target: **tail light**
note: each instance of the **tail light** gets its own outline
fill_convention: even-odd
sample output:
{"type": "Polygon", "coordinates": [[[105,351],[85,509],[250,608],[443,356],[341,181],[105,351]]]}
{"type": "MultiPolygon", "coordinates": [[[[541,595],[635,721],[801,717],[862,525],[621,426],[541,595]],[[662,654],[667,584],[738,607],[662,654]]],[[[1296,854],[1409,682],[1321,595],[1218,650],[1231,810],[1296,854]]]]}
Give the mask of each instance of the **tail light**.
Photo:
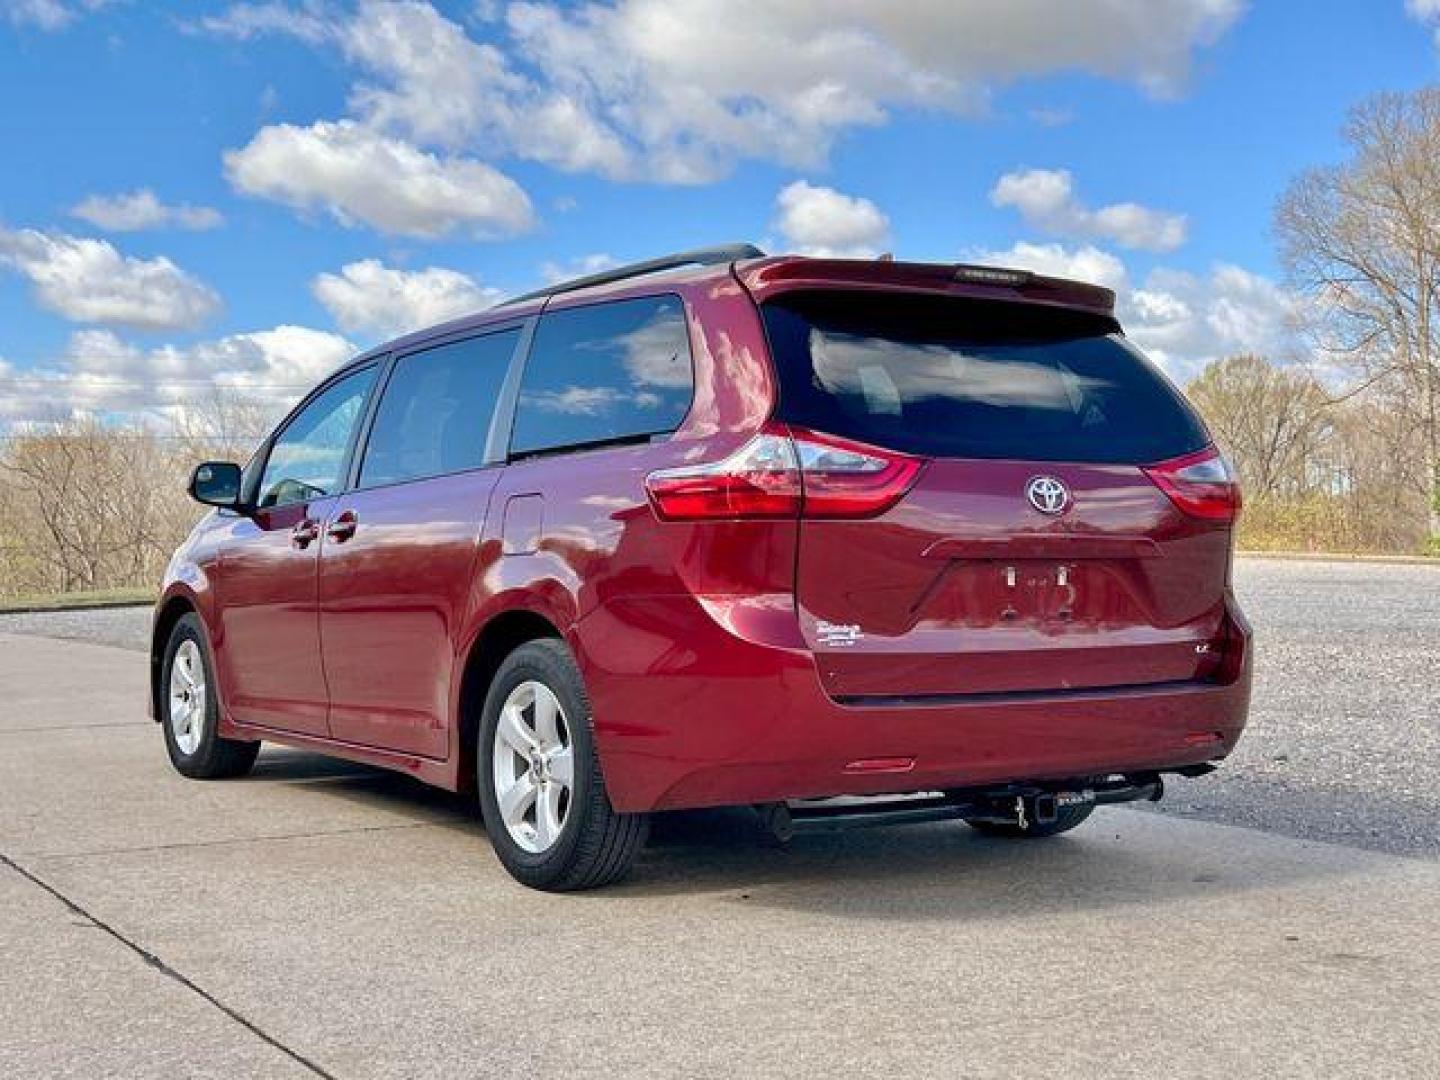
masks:
{"type": "Polygon", "coordinates": [[[875,516],[892,507],[914,483],[922,465],[922,460],[863,444],[803,430],[790,431],[781,425],[769,425],[732,455],[718,462],[660,470],[647,477],[647,488],[658,515],[666,520],[785,518],[859,518],[875,516]]]}
{"type": "Polygon", "coordinates": [[[1230,523],[1236,520],[1242,504],[1240,488],[1227,461],[1217,449],[1210,447],[1203,450],[1172,459],[1144,469],[1145,473],[1170,499],[1183,512],[1201,519],[1230,523]]]}
{"type": "Polygon", "coordinates": [[[876,516],[893,506],[912,486],[922,466],[920,459],[858,443],[798,429],[794,434],[794,444],[799,460],[803,491],[802,517],[811,518],[859,518],[876,516]]]}
{"type": "Polygon", "coordinates": [[[649,474],[646,485],[659,517],[669,520],[756,518],[789,518],[799,516],[802,494],[797,452],[787,434],[766,429],[724,460],[718,462],[660,470],[649,474]]]}

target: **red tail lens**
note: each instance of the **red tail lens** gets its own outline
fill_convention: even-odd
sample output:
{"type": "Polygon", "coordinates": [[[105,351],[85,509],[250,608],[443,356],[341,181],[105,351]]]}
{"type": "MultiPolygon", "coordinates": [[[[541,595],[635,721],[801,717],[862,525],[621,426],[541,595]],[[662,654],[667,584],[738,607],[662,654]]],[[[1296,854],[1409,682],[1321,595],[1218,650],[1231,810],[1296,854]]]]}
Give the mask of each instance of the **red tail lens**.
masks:
{"type": "Polygon", "coordinates": [[[660,470],[650,474],[645,482],[658,515],[666,520],[769,518],[791,518],[799,516],[802,491],[796,452],[788,434],[765,430],[727,458],[718,462],[660,470]]]}
{"type": "Polygon", "coordinates": [[[913,484],[923,463],[918,459],[826,435],[799,430],[792,436],[784,427],[768,427],[724,461],[660,470],[647,477],[647,487],[658,515],[665,520],[776,518],[850,518],[876,516],[895,504],[913,484]]]}
{"type": "Polygon", "coordinates": [[[923,463],[918,459],[856,442],[798,429],[793,436],[803,479],[804,497],[803,516],[810,518],[859,518],[876,516],[893,506],[913,486],[923,463]]]}
{"type": "Polygon", "coordinates": [[[1212,447],[1148,467],[1143,470],[1152,481],[1157,484],[1180,510],[1194,517],[1214,521],[1233,522],[1238,515],[1242,502],[1240,490],[1229,465],[1217,449],[1212,447]]]}

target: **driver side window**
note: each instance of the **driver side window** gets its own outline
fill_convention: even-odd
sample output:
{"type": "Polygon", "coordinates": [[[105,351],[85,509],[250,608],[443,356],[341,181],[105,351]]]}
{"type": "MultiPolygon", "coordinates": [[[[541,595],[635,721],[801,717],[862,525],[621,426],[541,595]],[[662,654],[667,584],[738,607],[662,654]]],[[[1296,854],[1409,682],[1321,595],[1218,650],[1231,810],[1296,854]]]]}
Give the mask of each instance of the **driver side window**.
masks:
{"type": "Polygon", "coordinates": [[[344,480],[341,474],[352,433],[360,418],[377,369],[371,366],[339,380],[316,397],[294,417],[274,441],[261,479],[259,507],[272,507],[321,497],[336,492],[344,480]]]}

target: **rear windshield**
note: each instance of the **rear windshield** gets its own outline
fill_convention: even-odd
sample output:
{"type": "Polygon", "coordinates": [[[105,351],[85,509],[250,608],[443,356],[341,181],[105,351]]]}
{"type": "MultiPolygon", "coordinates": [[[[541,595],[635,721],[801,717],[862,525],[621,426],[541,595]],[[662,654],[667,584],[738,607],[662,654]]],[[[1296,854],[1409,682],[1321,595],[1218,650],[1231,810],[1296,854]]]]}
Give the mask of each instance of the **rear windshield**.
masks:
{"type": "Polygon", "coordinates": [[[780,418],[790,423],[923,456],[1146,464],[1200,449],[1209,441],[1203,427],[1172,385],[1103,318],[1021,304],[896,294],[828,292],[785,296],[764,306],[764,317],[780,380],[780,418]]]}

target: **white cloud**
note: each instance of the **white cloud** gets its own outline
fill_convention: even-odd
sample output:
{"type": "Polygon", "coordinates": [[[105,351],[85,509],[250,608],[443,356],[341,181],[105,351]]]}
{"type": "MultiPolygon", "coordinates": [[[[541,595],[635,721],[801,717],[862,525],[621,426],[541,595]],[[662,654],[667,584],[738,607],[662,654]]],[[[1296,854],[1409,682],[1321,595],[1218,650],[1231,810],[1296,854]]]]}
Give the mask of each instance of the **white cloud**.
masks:
{"type": "Polygon", "coordinates": [[[220,297],[209,287],[162,256],[146,260],[124,255],[107,241],[27,229],[12,231],[0,229],[0,263],[8,264],[31,281],[38,304],[72,321],[113,324],[142,329],[174,329],[195,327],[220,310],[220,297]]]}
{"type": "Polygon", "coordinates": [[[278,32],[335,47],[363,73],[349,100],[354,117],[378,130],[428,146],[537,160],[565,170],[593,171],[615,178],[691,183],[715,180],[744,158],[761,158],[807,168],[821,163],[837,137],[858,126],[883,124],[894,109],[916,108],[974,114],[988,109],[992,91],[1014,81],[1075,70],[1139,85],[1152,94],[1175,94],[1188,79],[1195,52],[1221,38],[1244,10],[1244,0],[969,0],[901,4],[883,0],[611,0],[575,5],[524,0],[481,13],[494,42],[479,42],[428,3],[361,0],[351,17],[324,18],[321,4],[289,5],[272,2],[243,4],[200,22],[201,28],[239,38],[278,32]]]}
{"type": "Polygon", "coordinates": [[[965,252],[966,260],[1012,267],[1104,285],[1117,292],[1117,314],[1129,338],[1182,384],[1197,375],[1209,361],[1251,351],[1278,359],[1288,358],[1295,348],[1301,300],[1271,280],[1231,264],[1217,263],[1205,275],[1164,268],[1153,269],[1139,285],[1133,282],[1125,265],[1113,254],[1091,246],[1071,250],[1060,245],[1021,242],[1006,250],[965,252]]]}
{"type": "Polygon", "coordinates": [[[776,200],[778,215],[776,222],[788,245],[802,253],[824,257],[849,258],[874,258],[883,248],[889,236],[889,220],[871,200],[843,194],[833,189],[797,181],[781,189],[776,200]]]}
{"type": "Polygon", "coordinates": [[[606,253],[593,253],[562,262],[547,261],[540,266],[540,278],[547,284],[553,284],[579,277],[586,276],[614,268],[619,265],[618,260],[606,253]]]}
{"type": "Polygon", "coordinates": [[[65,350],[51,362],[34,368],[0,365],[0,422],[23,425],[58,421],[94,414],[130,422],[173,418],[225,395],[260,404],[277,414],[355,352],[355,347],[337,334],[284,324],[267,330],[234,334],[180,348],[171,344],[145,350],[107,330],[82,330],[73,334],[65,350]]]}
{"type": "Polygon", "coordinates": [[[518,52],[547,86],[571,99],[624,139],[646,175],[676,181],[713,179],[742,157],[764,157],[803,167],[819,163],[838,134],[855,126],[883,123],[890,109],[912,107],[970,112],[984,108],[992,88],[1017,79],[1076,69],[1138,83],[1157,93],[1173,93],[1187,79],[1193,49],[1216,40],[1241,13],[1241,0],[1075,0],[1059,5],[1043,0],[969,0],[949,3],[899,4],[889,0],[786,0],[620,0],[568,9],[550,3],[516,3],[507,8],[507,23],[518,52]]]}
{"type": "Polygon", "coordinates": [[[62,0],[4,0],[3,11],[6,18],[13,24],[19,26],[31,26],[47,31],[57,31],[67,26],[83,13],[97,11],[116,0],[73,0],[69,2],[62,0]]]}
{"type": "Polygon", "coordinates": [[[1440,0],[1406,0],[1406,12],[1415,20],[1432,26],[1436,44],[1440,47],[1440,0]]]}
{"type": "Polygon", "coordinates": [[[1119,292],[1128,287],[1128,274],[1123,262],[1113,254],[1089,245],[1071,249],[1055,243],[1020,242],[1005,250],[971,250],[964,254],[965,261],[1003,267],[1028,270],[1041,274],[1099,284],[1119,292]]]}
{"type": "Polygon", "coordinates": [[[1194,377],[1207,362],[1247,351],[1285,360],[1294,349],[1301,301],[1269,279],[1231,264],[1218,263],[1204,276],[1162,268],[1149,273],[1142,287],[1129,292],[1120,314],[1135,342],[1182,382],[1194,377]]]}
{"type": "Polygon", "coordinates": [[[274,34],[290,36],[312,44],[319,44],[333,37],[333,17],[320,0],[311,0],[295,5],[270,0],[234,4],[221,14],[204,16],[185,28],[246,41],[259,37],[274,34]]]}
{"type": "Polygon", "coordinates": [[[225,170],[230,181],[239,191],[306,210],[323,209],[347,227],[361,222],[385,233],[431,238],[459,232],[480,238],[496,238],[524,231],[534,222],[529,197],[509,178],[485,163],[470,158],[437,156],[399,140],[386,137],[352,120],[318,122],[306,128],[283,123],[263,128],[246,147],[225,153],[225,170]]]}
{"type": "Polygon", "coordinates": [[[185,204],[173,206],[163,204],[150,189],[140,189],[133,192],[111,196],[91,195],[71,209],[70,214],[108,231],[124,232],[171,227],[194,231],[202,231],[216,228],[223,224],[223,216],[213,208],[185,204]]]}
{"type": "Polygon", "coordinates": [[[632,402],[636,404],[659,404],[652,394],[648,401],[614,387],[588,387],[570,386],[562,390],[544,390],[525,394],[523,399],[526,404],[542,411],[567,415],[596,416],[609,412],[622,402],[632,402]]]}
{"type": "Polygon", "coordinates": [[[331,44],[366,74],[350,94],[350,108],[367,127],[420,145],[454,149],[463,146],[540,161],[568,171],[596,171],[615,178],[627,174],[631,166],[621,140],[572,99],[551,91],[515,70],[497,46],[472,40],[461,25],[446,18],[428,3],[362,0],[351,18],[343,18],[314,2],[298,7],[274,2],[235,5],[221,15],[199,19],[194,28],[243,40],[266,34],[284,34],[315,44],[331,44]]]}
{"type": "Polygon", "coordinates": [[[617,178],[631,168],[623,142],[573,97],[552,91],[516,71],[504,53],[493,44],[477,42],[428,4],[364,1],[353,20],[341,29],[339,39],[348,58],[372,76],[352,91],[351,107],[370,124],[384,130],[398,132],[423,144],[453,147],[464,145],[483,146],[571,171],[594,171],[617,178]]]}
{"type": "Polygon", "coordinates": [[[1049,234],[1075,239],[1095,238],[1111,240],[1123,247],[1160,252],[1172,251],[1184,243],[1187,230],[1186,216],[1152,209],[1133,203],[1119,203],[1092,210],[1084,206],[1076,196],[1072,174],[1066,170],[1031,169],[1002,175],[990,193],[991,202],[998,207],[1014,206],[1029,225],[1049,234]]]}
{"type": "Polygon", "coordinates": [[[379,260],[369,259],[344,266],[338,273],[323,273],[312,281],[312,291],[345,331],[383,338],[392,337],[492,306],[502,297],[500,290],[484,286],[459,271],[437,267],[416,271],[403,271],[384,266],[379,260]]]}
{"type": "Polygon", "coordinates": [[[1027,116],[1041,127],[1056,128],[1066,126],[1073,122],[1075,118],[1073,110],[1061,107],[1037,107],[1030,110],[1027,116]]]}

